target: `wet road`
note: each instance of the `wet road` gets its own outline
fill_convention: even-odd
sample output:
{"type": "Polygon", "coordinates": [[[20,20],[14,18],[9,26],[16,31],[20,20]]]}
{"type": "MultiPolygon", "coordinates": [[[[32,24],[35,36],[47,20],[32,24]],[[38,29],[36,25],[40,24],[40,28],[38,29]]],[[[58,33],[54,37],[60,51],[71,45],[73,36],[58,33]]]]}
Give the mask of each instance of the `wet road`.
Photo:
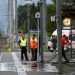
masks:
{"type": "MultiPolygon", "coordinates": [[[[47,75],[55,75],[58,71],[56,67],[51,65],[50,63],[45,63],[43,64],[29,61],[28,62],[26,61],[21,62],[20,59],[20,52],[15,52],[17,53],[13,52],[2,52],[1,56],[0,65],[0,75],[11,75],[9,74],[13,75],[11,74],[16,75],[33,75],[37,74],[42,75],[40,74],[47,75]]],[[[30,60],[31,55],[32,54],[28,54],[30,60]]],[[[38,62],[40,59],[39,57],[38,62]]],[[[48,57],[48,54],[47,55],[48,57]]]]}
{"type": "MultiPolygon", "coordinates": [[[[36,75],[34,74],[38,75],[42,75],[40,74],[47,75],[56,75],[56,74],[58,71],[56,67],[51,65],[51,63],[49,62],[43,64],[41,63],[36,63],[36,61],[26,61],[24,60],[25,61],[20,61],[20,52],[2,52],[0,58],[1,56],[0,63],[0,75],[11,75],[9,74],[14,75],[36,75]]],[[[44,53],[44,60],[46,61],[50,60],[53,56],[53,54],[49,52],[45,52],[47,53],[44,53]]],[[[31,55],[32,54],[28,53],[29,60],[31,59],[31,55]]],[[[51,61],[52,62],[57,60],[57,56],[51,61]]],[[[70,55],[66,56],[69,58],[67,59],[71,59],[71,56],[70,55]]],[[[38,56],[38,60],[37,61],[40,61],[40,56],[38,56]]],[[[63,58],[62,60],[64,60],[63,58]]]]}

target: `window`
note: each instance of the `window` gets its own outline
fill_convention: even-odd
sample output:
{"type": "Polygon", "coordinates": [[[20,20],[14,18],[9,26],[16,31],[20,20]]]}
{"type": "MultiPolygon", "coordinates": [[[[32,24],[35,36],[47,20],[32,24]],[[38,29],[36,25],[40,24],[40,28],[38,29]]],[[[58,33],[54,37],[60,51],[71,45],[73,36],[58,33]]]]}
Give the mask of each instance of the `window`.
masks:
{"type": "Polygon", "coordinates": [[[75,41],[75,34],[70,34],[69,36],[69,40],[75,41]]]}

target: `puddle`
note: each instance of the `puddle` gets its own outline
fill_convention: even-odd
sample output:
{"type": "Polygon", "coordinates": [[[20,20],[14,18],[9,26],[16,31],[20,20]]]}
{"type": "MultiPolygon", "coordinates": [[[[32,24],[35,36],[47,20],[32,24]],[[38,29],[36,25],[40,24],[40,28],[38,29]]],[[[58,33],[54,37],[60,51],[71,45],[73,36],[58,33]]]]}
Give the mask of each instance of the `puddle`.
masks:
{"type": "Polygon", "coordinates": [[[0,63],[0,71],[16,71],[16,68],[14,63],[0,63]]]}
{"type": "Polygon", "coordinates": [[[57,68],[56,67],[49,64],[39,63],[23,63],[23,67],[25,71],[39,71],[52,72],[58,72],[57,68]]]}

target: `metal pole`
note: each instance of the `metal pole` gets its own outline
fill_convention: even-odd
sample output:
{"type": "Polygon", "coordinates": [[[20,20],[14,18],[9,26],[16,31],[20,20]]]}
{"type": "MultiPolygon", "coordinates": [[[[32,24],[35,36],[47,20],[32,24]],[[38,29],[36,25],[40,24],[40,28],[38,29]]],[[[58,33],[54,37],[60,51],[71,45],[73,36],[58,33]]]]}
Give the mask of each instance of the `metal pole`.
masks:
{"type": "MultiPolygon", "coordinates": [[[[17,8],[17,0],[15,0],[15,19],[16,31],[16,44],[18,40],[18,19],[17,8]]],[[[17,49],[17,43],[16,45],[16,51],[17,49]]]]}
{"type": "Polygon", "coordinates": [[[39,58],[39,18],[37,18],[38,28],[38,60],[39,58]]]}
{"type": "Polygon", "coordinates": [[[28,4],[28,16],[27,14],[28,20],[27,19],[28,22],[28,51],[30,54],[30,9],[29,8],[30,4],[28,2],[27,6],[28,4]]]}
{"type": "Polygon", "coordinates": [[[70,25],[71,29],[71,59],[72,57],[72,24],[70,25]]]}
{"type": "Polygon", "coordinates": [[[46,0],[43,0],[43,43],[45,43],[43,46],[45,49],[46,47],[46,0]]]}
{"type": "Polygon", "coordinates": [[[61,74],[62,74],[62,52],[61,39],[62,33],[62,29],[61,16],[61,0],[56,0],[56,16],[57,28],[57,37],[58,49],[58,73],[61,74]]]}
{"type": "Polygon", "coordinates": [[[9,31],[10,29],[9,33],[10,31],[9,36],[13,35],[12,34],[11,29],[12,28],[11,23],[11,0],[9,0],[9,21],[10,19],[9,23],[10,21],[10,26],[9,31]]]}
{"type": "Polygon", "coordinates": [[[8,0],[8,30],[9,28],[8,33],[8,37],[9,35],[10,30],[9,32],[10,29],[10,0],[8,0]]]}
{"type": "Polygon", "coordinates": [[[8,21],[7,32],[7,38],[8,36],[9,29],[8,31],[9,27],[9,0],[8,1],[8,18],[7,16],[8,21]]]}
{"type": "Polygon", "coordinates": [[[12,31],[12,49],[14,52],[14,28],[13,17],[13,0],[11,2],[11,21],[12,25],[11,23],[12,27],[11,29],[12,31]]]}
{"type": "Polygon", "coordinates": [[[14,18],[14,33],[15,31],[15,0],[14,1],[14,16],[13,14],[14,18]]]}
{"type": "MultiPolygon", "coordinates": [[[[13,0],[14,8],[13,21],[14,19],[13,26],[14,24],[13,31],[13,35],[14,37],[15,28],[15,0],[13,0]]],[[[14,38],[13,39],[13,51],[14,49],[14,38]]]]}
{"type": "Polygon", "coordinates": [[[40,25],[41,33],[40,38],[41,36],[41,62],[43,62],[44,61],[43,56],[43,0],[40,0],[40,25]]]}
{"type": "Polygon", "coordinates": [[[11,48],[13,51],[13,36],[14,38],[13,33],[13,26],[14,28],[13,23],[13,0],[10,0],[10,12],[9,10],[10,14],[10,32],[9,36],[10,34],[10,40],[11,48]]]}
{"type": "Polygon", "coordinates": [[[11,34],[10,29],[10,0],[8,0],[8,30],[9,28],[8,33],[8,37],[9,47],[9,51],[10,49],[10,32],[11,34]]]}

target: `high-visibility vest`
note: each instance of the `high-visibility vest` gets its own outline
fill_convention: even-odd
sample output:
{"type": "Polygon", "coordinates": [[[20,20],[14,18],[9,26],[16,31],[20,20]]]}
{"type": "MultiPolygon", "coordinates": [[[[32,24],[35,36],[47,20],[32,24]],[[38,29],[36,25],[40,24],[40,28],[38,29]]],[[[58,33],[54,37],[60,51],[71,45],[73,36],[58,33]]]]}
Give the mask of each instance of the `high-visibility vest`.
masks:
{"type": "Polygon", "coordinates": [[[27,40],[25,39],[23,40],[22,38],[21,41],[20,45],[22,46],[26,46],[26,44],[27,40]]]}
{"type": "Polygon", "coordinates": [[[32,37],[30,40],[30,48],[34,49],[37,48],[38,48],[37,38],[34,39],[34,41],[32,37]]]}

